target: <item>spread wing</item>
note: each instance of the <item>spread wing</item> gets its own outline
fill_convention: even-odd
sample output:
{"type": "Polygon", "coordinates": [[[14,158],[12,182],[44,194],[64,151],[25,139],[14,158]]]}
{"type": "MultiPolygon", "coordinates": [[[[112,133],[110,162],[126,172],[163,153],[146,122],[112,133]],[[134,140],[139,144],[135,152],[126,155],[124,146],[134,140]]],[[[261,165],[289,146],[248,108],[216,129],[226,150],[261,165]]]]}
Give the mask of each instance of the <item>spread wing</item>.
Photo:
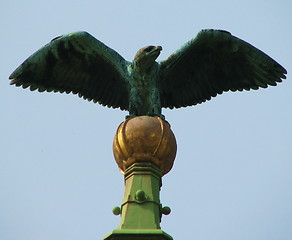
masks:
{"type": "Polygon", "coordinates": [[[247,43],[233,36],[228,32],[220,30],[202,30],[198,35],[183,46],[166,60],[161,62],[160,88],[162,107],[176,108],[199,104],[214,97],[218,94],[228,91],[238,91],[254,89],[265,88],[269,85],[275,86],[279,82],[285,79],[286,70],[280,65],[264,53],[247,43]]]}
{"type": "Polygon", "coordinates": [[[30,87],[30,90],[47,91],[73,93],[90,101],[92,100],[106,106],[115,108],[119,107],[123,110],[128,108],[129,95],[128,80],[128,74],[127,67],[130,63],[124,60],[119,54],[102,43],[86,32],[78,32],[61,36],[54,39],[31,56],[25,61],[13,72],[9,78],[12,79],[11,84],[25,88],[30,87]]]}

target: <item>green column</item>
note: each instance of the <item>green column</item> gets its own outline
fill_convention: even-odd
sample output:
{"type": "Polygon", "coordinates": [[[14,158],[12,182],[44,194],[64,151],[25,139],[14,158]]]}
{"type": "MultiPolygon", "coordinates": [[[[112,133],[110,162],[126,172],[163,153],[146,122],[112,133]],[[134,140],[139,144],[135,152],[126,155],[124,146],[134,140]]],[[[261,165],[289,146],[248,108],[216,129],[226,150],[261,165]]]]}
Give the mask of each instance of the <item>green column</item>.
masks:
{"type": "MultiPolygon", "coordinates": [[[[159,197],[159,194],[161,185],[161,171],[154,164],[147,162],[136,162],[127,169],[125,173],[125,192],[121,207],[121,222],[119,227],[104,238],[104,240],[138,240],[142,239],[153,240],[172,240],[171,236],[160,229],[160,224],[162,213],[168,214],[170,212],[168,207],[162,209],[159,197]]],[[[118,209],[115,209],[116,213],[119,213],[118,209]]]]}

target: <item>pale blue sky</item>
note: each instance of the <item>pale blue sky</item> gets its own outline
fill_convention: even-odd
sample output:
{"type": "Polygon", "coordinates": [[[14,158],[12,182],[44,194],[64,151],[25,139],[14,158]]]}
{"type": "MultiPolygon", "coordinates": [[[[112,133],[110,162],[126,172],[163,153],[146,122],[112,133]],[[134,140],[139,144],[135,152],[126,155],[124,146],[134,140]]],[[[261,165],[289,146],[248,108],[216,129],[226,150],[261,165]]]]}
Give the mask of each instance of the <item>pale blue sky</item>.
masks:
{"type": "Polygon", "coordinates": [[[0,104],[1,108],[0,141],[0,240],[92,240],[101,239],[119,225],[119,218],[111,214],[111,209],[121,203],[124,188],[122,175],[118,170],[112,155],[111,144],[116,129],[127,113],[106,108],[80,99],[74,95],[32,92],[9,85],[8,75],[30,55],[55,37],[64,33],[85,30],[121,54],[126,60],[131,60],[139,48],[149,44],[164,46],[159,60],[163,60],[198,33],[201,29],[208,28],[223,29],[261,49],[284,66],[288,72],[288,79],[276,87],[241,93],[226,93],[206,103],[194,107],[164,112],[177,138],[178,152],[174,167],[163,179],[161,198],[162,204],[170,206],[173,213],[162,218],[162,229],[177,239],[223,240],[292,240],[292,124],[291,95],[292,85],[289,73],[292,65],[292,4],[291,0],[203,1],[112,1],[40,1],[30,0],[24,1],[2,0],[0,4],[1,47],[0,70],[0,104]]]}

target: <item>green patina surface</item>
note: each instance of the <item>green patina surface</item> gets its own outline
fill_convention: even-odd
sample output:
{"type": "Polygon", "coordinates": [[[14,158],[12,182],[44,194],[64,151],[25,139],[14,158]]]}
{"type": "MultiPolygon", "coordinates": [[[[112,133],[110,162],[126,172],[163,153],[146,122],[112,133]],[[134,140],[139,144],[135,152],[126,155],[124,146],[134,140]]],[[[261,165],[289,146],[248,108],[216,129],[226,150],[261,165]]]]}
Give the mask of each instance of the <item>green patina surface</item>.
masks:
{"type": "Polygon", "coordinates": [[[138,162],[129,167],[126,171],[125,176],[125,191],[121,206],[121,222],[117,229],[116,229],[105,237],[104,240],[125,240],[123,239],[132,240],[137,239],[160,240],[165,239],[172,240],[171,236],[161,230],[160,226],[161,218],[163,213],[167,214],[170,212],[168,207],[162,208],[159,196],[161,185],[161,175],[160,170],[150,163],[142,163],[138,162]]]}
{"type": "Polygon", "coordinates": [[[261,51],[244,41],[231,35],[228,31],[212,30],[203,30],[164,61],[155,62],[163,48],[159,46],[148,46],[139,50],[132,62],[127,61],[115,51],[85,32],[79,32],[63,35],[54,39],[22,63],[10,76],[11,83],[24,88],[28,87],[32,90],[73,93],[90,101],[97,102],[105,106],[116,108],[129,111],[129,116],[138,116],[147,115],[164,117],[161,113],[161,108],[179,108],[199,104],[227,91],[240,91],[254,89],[265,88],[269,85],[274,86],[286,78],[286,70],[278,63],[261,51]]]}

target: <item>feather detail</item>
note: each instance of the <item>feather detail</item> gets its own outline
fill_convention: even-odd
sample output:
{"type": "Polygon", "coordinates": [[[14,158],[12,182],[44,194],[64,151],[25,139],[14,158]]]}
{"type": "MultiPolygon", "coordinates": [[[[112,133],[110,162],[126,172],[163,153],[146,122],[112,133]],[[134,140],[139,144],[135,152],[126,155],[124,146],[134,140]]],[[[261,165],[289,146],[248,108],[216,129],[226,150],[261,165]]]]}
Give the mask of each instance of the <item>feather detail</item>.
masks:
{"type": "Polygon", "coordinates": [[[32,91],[37,89],[41,92],[47,91],[51,91],[70,94],[71,92],[86,99],[92,99],[106,106],[111,107],[115,106],[124,109],[128,109],[128,100],[125,101],[124,97],[121,93],[128,95],[129,91],[128,80],[129,77],[127,67],[130,63],[123,59],[119,54],[96,39],[86,32],[78,32],[61,36],[56,38],[36,52],[26,60],[10,75],[11,83],[24,88],[30,87],[32,91]]]}
{"type": "Polygon", "coordinates": [[[188,42],[170,56],[167,60],[160,62],[160,86],[162,106],[169,108],[194,105],[204,102],[223,92],[232,91],[255,90],[268,87],[268,85],[275,86],[284,79],[286,78],[287,71],[279,64],[267,55],[248,43],[240,39],[233,36],[228,32],[220,30],[202,30],[197,36],[188,42]]]}

